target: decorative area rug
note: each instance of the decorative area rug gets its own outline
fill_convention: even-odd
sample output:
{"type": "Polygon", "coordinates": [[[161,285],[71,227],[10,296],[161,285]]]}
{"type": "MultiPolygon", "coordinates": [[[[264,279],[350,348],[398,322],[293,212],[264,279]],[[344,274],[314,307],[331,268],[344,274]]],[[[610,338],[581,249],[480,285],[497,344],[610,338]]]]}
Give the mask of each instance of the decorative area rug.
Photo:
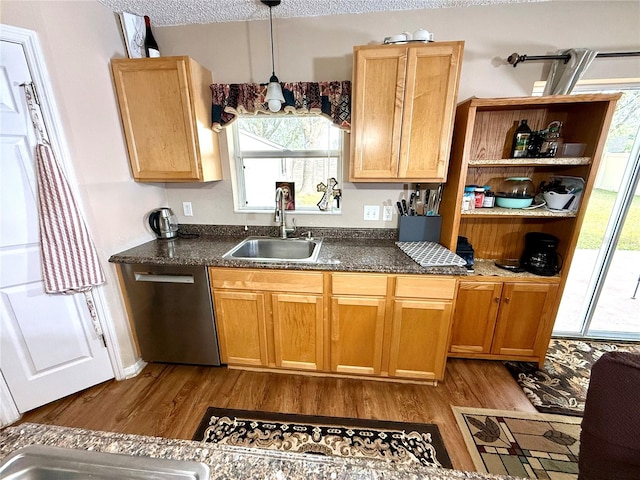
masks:
{"type": "Polygon", "coordinates": [[[453,468],[437,426],[430,424],[421,424],[315,416],[223,409],[209,407],[193,437],[197,441],[244,447],[254,447],[273,450],[334,456],[383,460],[401,465],[416,464],[438,468],[453,468]]]}
{"type": "Polygon", "coordinates": [[[455,407],[452,408],[470,454],[478,472],[538,479],[566,480],[578,478],[578,457],[581,419],[576,417],[547,414],[455,407]]]}
{"type": "Polygon", "coordinates": [[[589,383],[591,367],[606,351],[640,351],[640,343],[616,343],[566,339],[552,339],[545,360],[545,365],[541,371],[535,363],[505,361],[504,364],[518,383],[531,402],[540,412],[582,416],[584,411],[584,404],[589,383]]]}

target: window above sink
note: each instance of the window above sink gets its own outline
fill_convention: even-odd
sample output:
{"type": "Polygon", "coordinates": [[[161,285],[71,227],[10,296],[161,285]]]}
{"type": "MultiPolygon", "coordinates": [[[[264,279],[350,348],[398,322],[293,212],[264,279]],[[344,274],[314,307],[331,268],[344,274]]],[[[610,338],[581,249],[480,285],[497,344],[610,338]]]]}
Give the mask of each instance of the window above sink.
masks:
{"type": "Polygon", "coordinates": [[[339,203],[334,199],[326,211],[321,211],[317,205],[323,194],[317,190],[320,183],[327,185],[329,178],[336,178],[338,188],[342,188],[343,153],[344,133],[323,116],[307,114],[303,115],[282,115],[240,116],[232,125],[231,132],[233,148],[229,158],[235,173],[234,190],[235,208],[237,212],[273,212],[276,182],[294,183],[295,213],[335,214],[340,212],[339,203]]]}

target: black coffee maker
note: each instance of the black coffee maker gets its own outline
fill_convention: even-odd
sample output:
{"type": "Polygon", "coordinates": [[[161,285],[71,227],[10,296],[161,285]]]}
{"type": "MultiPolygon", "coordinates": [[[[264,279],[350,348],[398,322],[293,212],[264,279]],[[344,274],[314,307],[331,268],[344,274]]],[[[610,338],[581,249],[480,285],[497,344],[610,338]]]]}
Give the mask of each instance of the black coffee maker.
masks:
{"type": "Polygon", "coordinates": [[[559,239],[552,235],[540,232],[530,232],[525,234],[525,249],[522,255],[520,262],[521,267],[527,271],[534,274],[544,276],[552,276],[558,273],[562,265],[562,257],[557,251],[559,239]]]}

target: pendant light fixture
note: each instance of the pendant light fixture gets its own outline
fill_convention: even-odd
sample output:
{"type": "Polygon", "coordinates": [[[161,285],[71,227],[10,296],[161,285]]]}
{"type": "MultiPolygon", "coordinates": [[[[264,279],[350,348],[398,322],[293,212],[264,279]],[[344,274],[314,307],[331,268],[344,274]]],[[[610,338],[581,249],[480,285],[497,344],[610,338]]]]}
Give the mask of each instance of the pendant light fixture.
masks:
{"type": "Polygon", "coordinates": [[[283,96],[282,89],[278,79],[275,74],[274,57],[273,36],[272,13],[272,7],[280,4],[282,0],[261,0],[261,2],[269,7],[270,30],[271,48],[272,72],[267,89],[265,100],[268,104],[269,111],[276,112],[280,111],[281,107],[285,100],[283,96]]]}

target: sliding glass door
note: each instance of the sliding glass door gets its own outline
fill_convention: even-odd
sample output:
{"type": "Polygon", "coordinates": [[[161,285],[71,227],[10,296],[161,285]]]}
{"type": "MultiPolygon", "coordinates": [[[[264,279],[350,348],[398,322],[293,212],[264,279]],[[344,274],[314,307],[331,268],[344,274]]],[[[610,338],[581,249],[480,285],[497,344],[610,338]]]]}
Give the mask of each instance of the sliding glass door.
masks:
{"type": "Polygon", "coordinates": [[[576,251],[574,255],[553,332],[555,336],[563,336],[629,340],[640,340],[640,238],[640,85],[628,86],[619,102],[609,135],[606,149],[597,175],[595,187],[588,204],[576,251]]]}

